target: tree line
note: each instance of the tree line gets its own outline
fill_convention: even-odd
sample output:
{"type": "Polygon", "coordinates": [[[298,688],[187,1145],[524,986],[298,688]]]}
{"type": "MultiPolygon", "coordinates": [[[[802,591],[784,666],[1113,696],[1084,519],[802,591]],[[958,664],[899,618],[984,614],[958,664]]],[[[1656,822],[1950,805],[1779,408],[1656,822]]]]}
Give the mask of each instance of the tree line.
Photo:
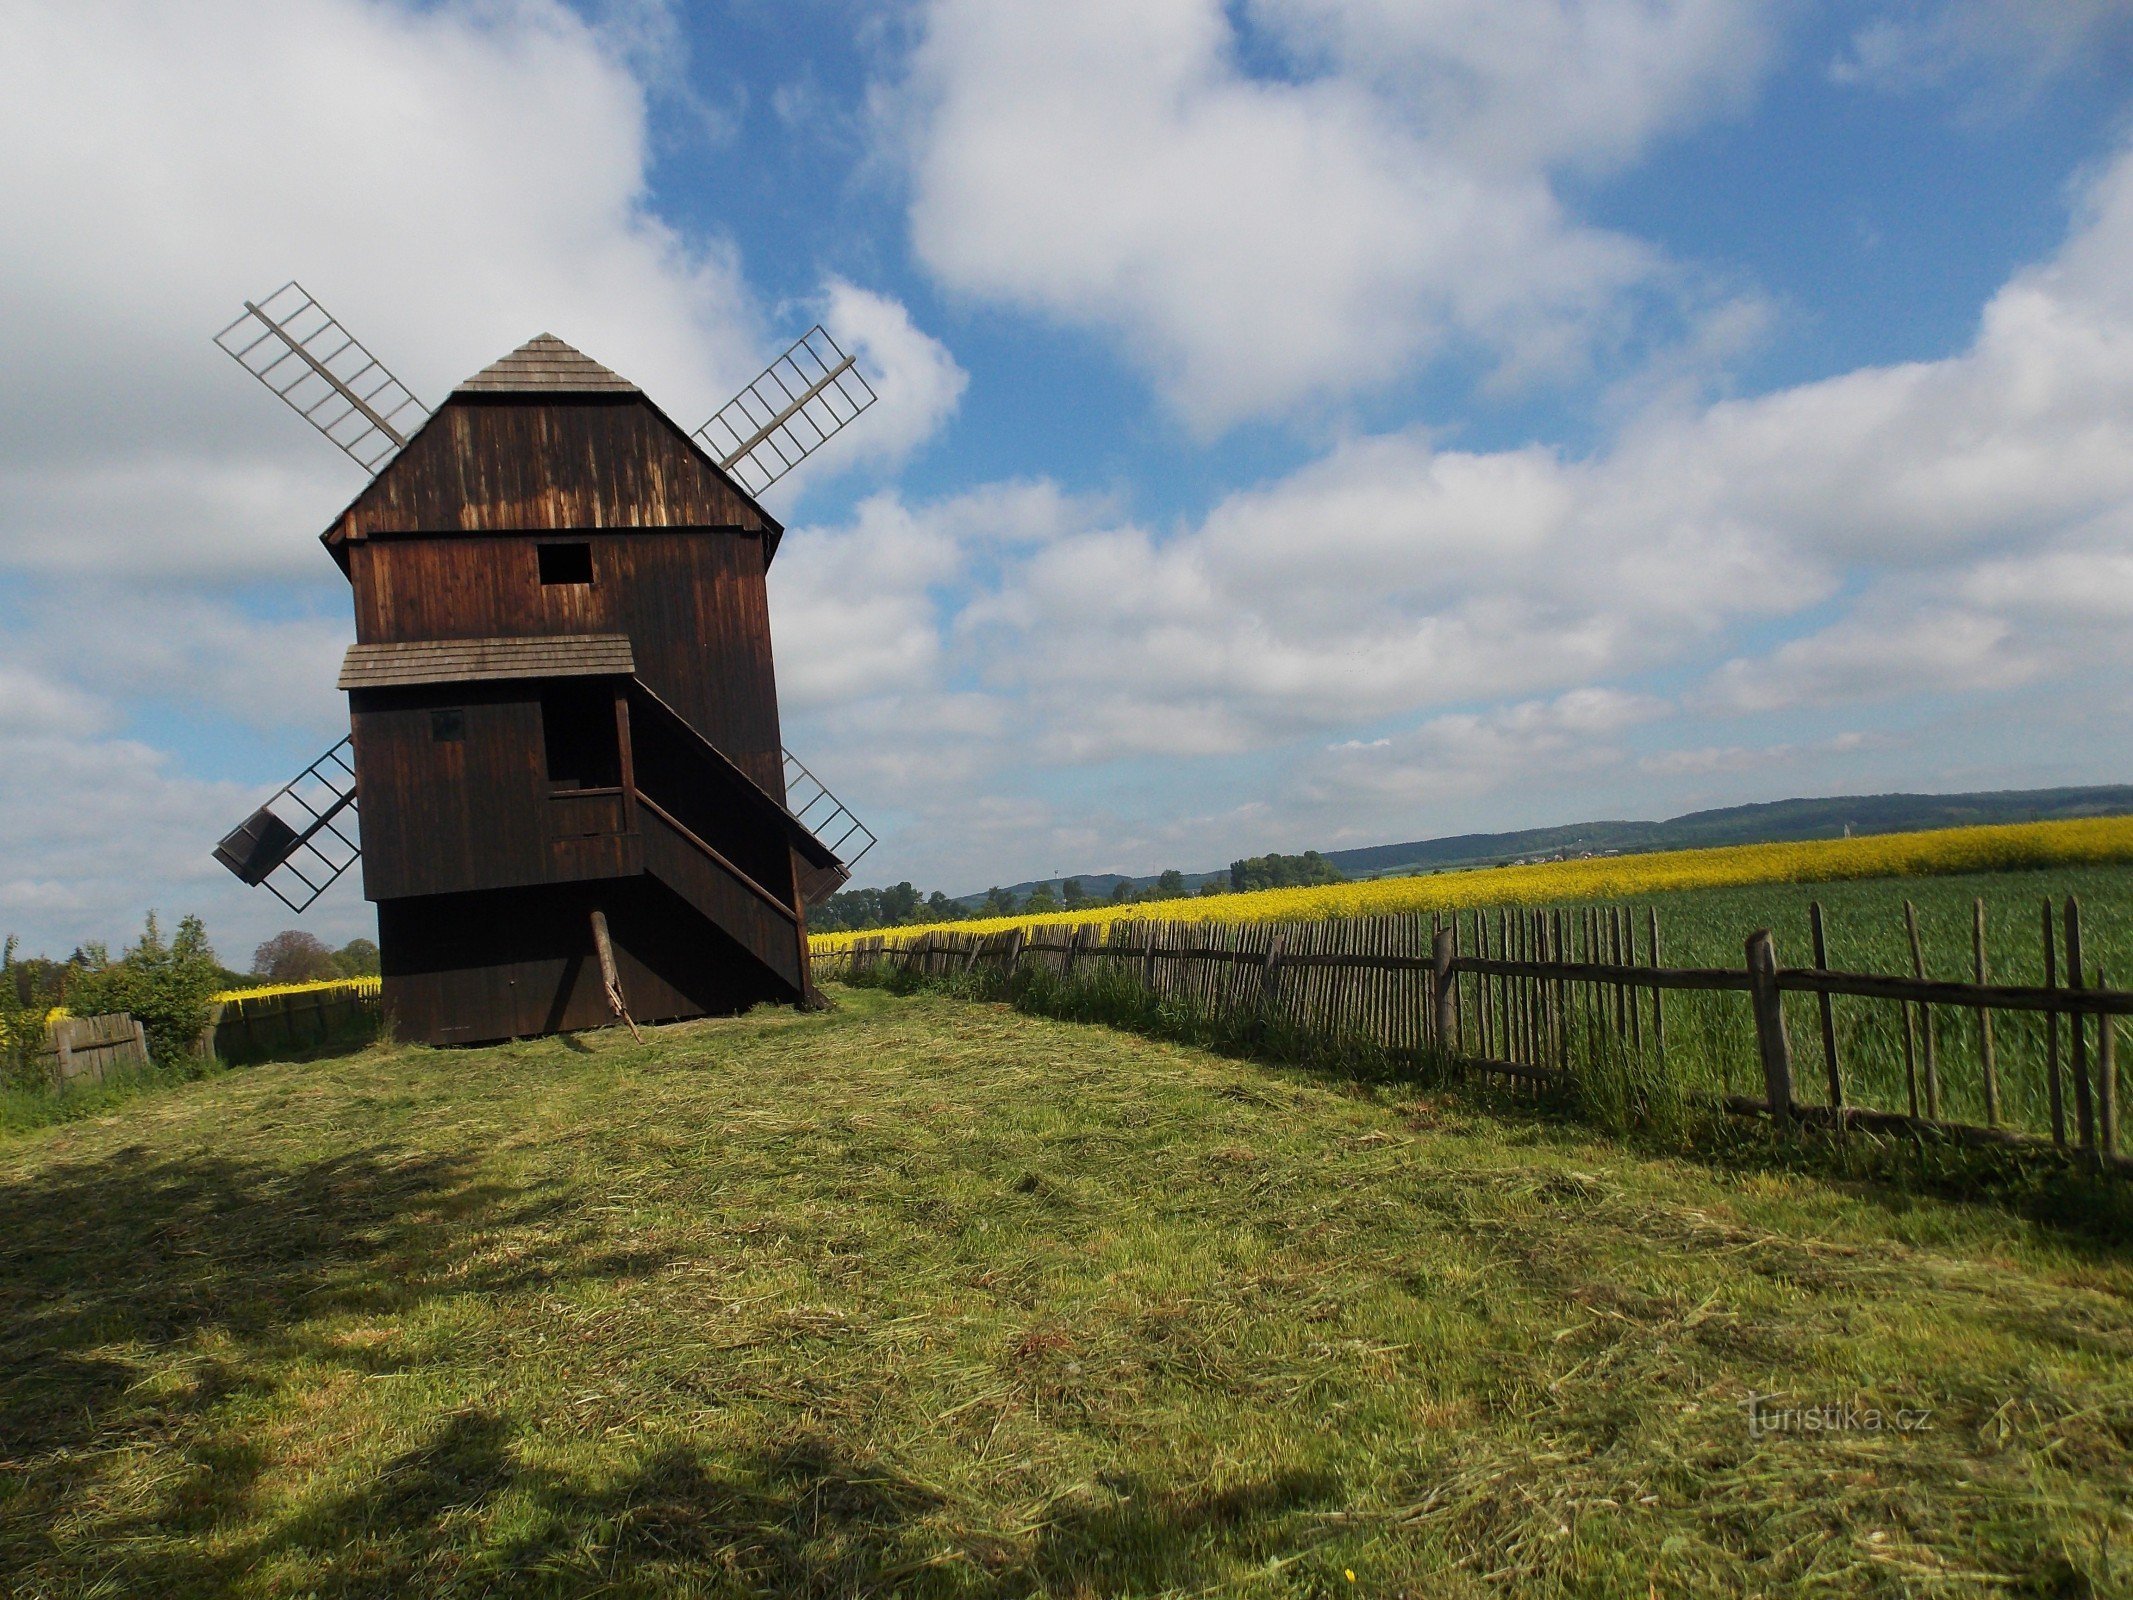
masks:
{"type": "Polygon", "coordinates": [[[1344,875],[1316,850],[1297,855],[1269,854],[1232,861],[1226,880],[1212,877],[1193,891],[1179,869],[1165,869],[1151,884],[1136,890],[1129,880],[1120,879],[1107,894],[1089,894],[1079,877],[1035,884],[1024,896],[994,885],[975,907],[953,899],[938,890],[925,894],[906,881],[889,887],[840,891],[809,910],[808,923],[813,932],[855,931],[982,918],[1050,913],[1347,881],[1344,875]]]}

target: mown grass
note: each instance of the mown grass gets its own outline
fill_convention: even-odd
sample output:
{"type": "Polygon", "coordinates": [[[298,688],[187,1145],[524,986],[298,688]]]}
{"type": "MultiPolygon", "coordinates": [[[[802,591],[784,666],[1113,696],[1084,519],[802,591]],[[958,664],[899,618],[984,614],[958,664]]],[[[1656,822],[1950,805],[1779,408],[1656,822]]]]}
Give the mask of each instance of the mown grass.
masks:
{"type": "MultiPolygon", "coordinates": [[[[1701,888],[1648,897],[1628,907],[1637,964],[1650,962],[1649,913],[1659,917],[1663,958],[1667,965],[1741,969],[1748,934],[1773,929],[1783,965],[1812,964],[1809,905],[1823,903],[1830,965],[1853,972],[1907,974],[1913,969],[1904,904],[1916,909],[1924,971],[1931,978],[1968,981],[1973,974],[1972,911],[1981,901],[1986,913],[1988,972],[1994,982],[2035,985],[2045,981],[2040,915],[2049,901],[2061,944],[2057,981],[2064,984],[2063,910],[2069,898],[2081,903],[2086,974],[2122,988],[2133,982],[2133,868],[2107,865],[1913,878],[1701,888]]],[[[1982,1041],[1976,1013],[1945,1005],[1913,1013],[1912,1066],[1905,1070],[1904,1008],[1891,1002],[1840,997],[1832,1005],[1847,1105],[1887,1111],[1912,1111],[1911,1076],[1923,1076],[1925,1018],[1929,1015],[1944,1118],[1981,1125],[1988,1121],[1982,1041]]],[[[1751,1011],[1744,994],[1673,992],[1664,999],[1666,1048],[1662,1059],[1645,995],[1637,1048],[1591,1029],[1578,1036],[1578,1053],[1609,1073],[1643,1082],[1649,1103],[1730,1092],[1759,1098],[1764,1091],[1751,1011]]],[[[1993,1044],[2000,1094],[1998,1126],[2040,1137],[2050,1136],[2050,1025],[2042,1014],[2005,1012],[1993,1018],[1993,1044]]],[[[1830,1100],[1817,1001],[1795,993],[1785,1000],[1798,1100],[1815,1105],[1830,1100]]],[[[1099,1004],[1050,1004],[1040,1009],[1227,1047],[1224,1030],[1158,1017],[1161,1007],[1106,993],[1099,1004]]],[[[2069,1041],[2061,1024],[2057,1055],[2070,1138],[2074,1133],[2069,1041]]],[[[1460,913],[1463,948],[1473,953],[1476,915],[1496,930],[1503,906],[1460,913]]],[[[1463,1003],[1471,1015],[1478,989],[1472,977],[1462,980],[1463,1003]]],[[[1535,908],[1580,923],[1580,906],[1535,908]]],[[[2092,1060],[2097,1047],[2093,1022],[2085,1045],[2092,1060]]],[[[1312,1052],[1294,1048],[1273,1052],[1303,1059],[1312,1052]]]]}
{"type": "Polygon", "coordinates": [[[2121,1250],[1993,1210],[1742,1163],[1719,1168],[1641,1154],[1562,1123],[947,998],[844,990],[832,1014],[785,1014],[451,1053],[387,1047],[339,1061],[238,1071],[0,1145],[0,1559],[13,1594],[1244,1594],[1269,1595],[2126,1593],[2133,1582],[2133,1271],[2121,1250]],[[1925,1431],[1751,1434],[1742,1400],[1777,1392],[1789,1402],[1929,1412],[1925,1431]]]}

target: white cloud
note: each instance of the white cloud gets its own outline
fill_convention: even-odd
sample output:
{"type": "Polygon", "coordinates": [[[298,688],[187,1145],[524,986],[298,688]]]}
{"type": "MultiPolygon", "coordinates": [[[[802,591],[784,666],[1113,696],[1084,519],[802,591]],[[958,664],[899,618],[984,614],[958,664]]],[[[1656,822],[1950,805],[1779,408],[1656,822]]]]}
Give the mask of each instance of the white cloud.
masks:
{"type": "Polygon", "coordinates": [[[1477,0],[1402,8],[1360,0],[1272,0],[1248,10],[1322,69],[1303,81],[1248,76],[1231,19],[1219,0],[1128,0],[1064,7],[1027,0],[932,0],[908,77],[887,118],[911,170],[911,229],[918,256],[947,286],[1112,332],[1191,420],[1204,429],[1385,383],[1453,347],[1479,347],[1508,375],[1577,369],[1591,348],[1628,331],[1627,290],[1666,287],[1666,264],[1634,239],[1578,223],[1556,198],[1547,169],[1621,161],[1661,129],[1740,96],[1766,53],[1768,12],[1735,0],[1617,0],[1523,9],[1514,25],[1477,0]]]}
{"type": "MultiPolygon", "coordinates": [[[[83,939],[102,939],[114,949],[138,935],[145,911],[158,908],[168,923],[185,913],[202,913],[225,961],[243,967],[254,944],[295,919],[262,893],[244,888],[211,858],[212,845],[265,796],[265,788],[199,780],[178,772],[170,756],[141,742],[56,730],[22,733],[0,730],[0,770],[11,775],[0,791],[0,931],[20,934],[25,952],[63,956],[83,939]]],[[[375,931],[351,874],[306,916],[303,924],[334,943],[375,931]]]]}
{"type": "MultiPolygon", "coordinates": [[[[631,378],[689,427],[755,375],[775,344],[730,240],[685,236],[649,208],[647,89],[631,69],[667,26],[659,7],[614,6],[603,35],[555,0],[511,0],[404,8],[345,0],[291,0],[263,27],[257,7],[230,0],[173,8],[140,1],[88,9],[14,6],[0,12],[0,53],[10,64],[10,94],[0,98],[0,142],[19,156],[0,167],[0,353],[10,377],[0,396],[0,560],[43,569],[247,581],[324,573],[312,539],[362,483],[361,474],[207,342],[240,308],[295,275],[427,402],[535,333],[550,330],[631,378]]],[[[889,389],[869,425],[884,460],[909,450],[952,409],[961,373],[893,302],[841,281],[830,286],[831,313],[877,361],[889,389]]]]}
{"type": "Polygon", "coordinates": [[[1555,782],[1619,763],[1625,756],[1618,739],[1625,731],[1663,715],[1669,707],[1655,698],[1604,688],[1587,688],[1544,700],[1519,702],[1476,713],[1438,715],[1395,737],[1332,746],[1310,769],[1297,775],[1293,793],[1298,801],[1336,811],[1346,806],[1377,812],[1387,800],[1420,807],[1483,794],[1536,779],[1555,782]]]}
{"type": "Polygon", "coordinates": [[[31,607],[0,653],[0,670],[13,657],[110,703],[182,703],[189,711],[257,730],[289,729],[322,737],[346,732],[348,703],[334,687],[341,657],[354,634],[346,614],[261,618],[230,602],[187,591],[146,592],[122,586],[81,583],[66,587],[64,604],[31,607]]]}
{"type": "Polygon", "coordinates": [[[1864,733],[1848,731],[1812,745],[1782,744],[1759,746],[1710,746],[1679,748],[1641,758],[1637,764],[1640,771],[1668,779],[1746,774],[1780,767],[1791,768],[1832,756],[1849,755],[1869,748],[1872,743],[1864,733]]]}
{"type": "MultiPolygon", "coordinates": [[[[1639,675],[1666,670],[1701,686],[1685,702],[1707,722],[1783,714],[1811,722],[1863,703],[1993,705],[2127,658],[2123,623],[2133,608],[2133,152],[2121,153],[2095,177],[2064,247],[1994,296],[1969,347],[1942,360],[1868,369],[1750,399],[1652,411],[1584,461],[1550,449],[1451,451],[1420,430],[1348,440],[1283,478],[1230,494],[1194,523],[1151,528],[1107,504],[1016,489],[925,505],[883,500],[883,569],[865,568],[858,546],[823,550],[824,575],[908,628],[914,670],[893,681],[908,704],[976,686],[1011,715],[964,732],[956,758],[999,784],[1035,768],[1197,757],[1215,785],[1220,763],[1334,741],[1239,848],[1290,838],[1305,815],[1331,824],[1337,794],[1368,824],[1461,796],[1531,794],[1534,773],[1607,770],[1622,780],[1718,776],[1756,762],[1833,773],[1855,750],[1791,730],[1777,743],[1683,727],[1674,755],[1659,728],[1641,729],[1632,761],[1619,728],[1572,726],[1572,711],[1649,707],[1639,675]],[[1736,634],[1750,620],[1770,643],[1745,651],[1736,634]],[[988,541],[989,520],[1027,531],[988,541]]],[[[854,718],[836,740],[864,768],[865,721],[854,718]]]]}
{"type": "Polygon", "coordinates": [[[1914,0],[1890,6],[1855,31],[1848,51],[1830,67],[1837,82],[1901,91],[1961,83],[1983,86],[1994,98],[2028,99],[2055,78],[2068,73],[2122,72],[2133,59],[2133,5],[2123,0],[1914,0]]]}
{"type": "Polygon", "coordinates": [[[1512,7],[1495,0],[1251,0],[1249,11],[1300,48],[1394,92],[1401,112],[1478,167],[1523,168],[1562,165],[1602,171],[1629,161],[1663,132],[1742,105],[1768,64],[1774,46],[1769,9],[1729,0],[1534,0],[1512,7]]]}
{"type": "Polygon", "coordinates": [[[107,729],[115,719],[112,707],[73,686],[56,681],[24,665],[0,660],[0,736],[11,736],[95,733],[107,729]]]}
{"type": "Polygon", "coordinates": [[[837,449],[855,448],[872,459],[896,464],[936,434],[956,410],[969,378],[944,345],[915,327],[903,304],[836,278],[831,280],[825,327],[848,353],[858,356],[879,398],[837,449]]]}

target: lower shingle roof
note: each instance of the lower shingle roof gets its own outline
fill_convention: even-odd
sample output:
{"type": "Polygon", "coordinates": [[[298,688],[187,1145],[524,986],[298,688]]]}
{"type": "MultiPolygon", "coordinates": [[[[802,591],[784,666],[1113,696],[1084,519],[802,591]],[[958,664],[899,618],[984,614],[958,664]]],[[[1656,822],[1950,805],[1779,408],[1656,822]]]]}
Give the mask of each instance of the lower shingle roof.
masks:
{"type": "Polygon", "coordinates": [[[620,633],[356,644],[347,651],[337,686],[342,690],[373,689],[475,681],[557,677],[633,675],[634,661],[629,637],[620,633]]]}

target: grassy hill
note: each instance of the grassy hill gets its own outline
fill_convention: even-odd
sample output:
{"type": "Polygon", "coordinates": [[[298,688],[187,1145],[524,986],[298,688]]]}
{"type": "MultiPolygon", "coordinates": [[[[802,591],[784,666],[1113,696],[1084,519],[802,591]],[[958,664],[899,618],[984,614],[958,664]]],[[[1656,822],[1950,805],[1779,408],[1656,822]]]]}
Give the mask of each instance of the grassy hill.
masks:
{"type": "Polygon", "coordinates": [[[1587,1596],[2124,1591],[2133,1437],[2133,1267],[2123,1255],[2004,1215],[1743,1164],[1730,1170],[1641,1155],[1527,1113],[1301,1075],[984,1006],[866,992],[827,1015],[786,1014],[449,1053],[389,1047],[337,1062],[248,1069],[134,1101],[107,1117],[0,1140],[0,1586],[15,1594],[293,1595],[551,1593],[1463,1595],[1526,1589],[1587,1596]],[[1847,1407],[1848,1432],[1806,1432],[1803,1407],[1847,1407]]]}

